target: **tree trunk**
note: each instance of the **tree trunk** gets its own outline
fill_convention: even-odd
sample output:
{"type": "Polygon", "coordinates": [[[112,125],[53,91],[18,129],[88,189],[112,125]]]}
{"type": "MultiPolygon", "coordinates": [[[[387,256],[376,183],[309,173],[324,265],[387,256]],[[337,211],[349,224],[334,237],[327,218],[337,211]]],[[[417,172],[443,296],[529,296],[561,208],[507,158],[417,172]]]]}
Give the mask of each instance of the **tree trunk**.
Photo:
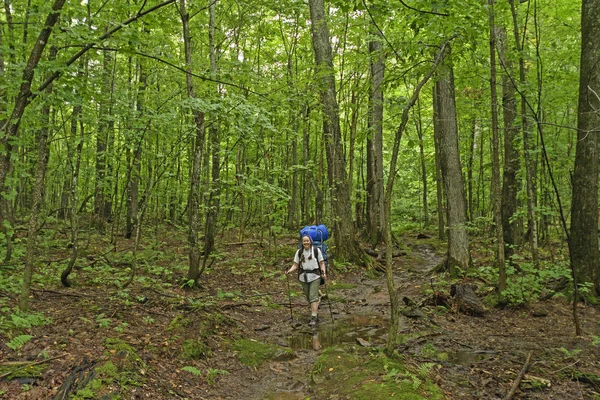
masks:
{"type": "Polygon", "coordinates": [[[600,68],[598,61],[600,54],[600,0],[583,0],[581,23],[582,43],[580,65],[580,77],[578,107],[578,130],[573,179],[571,221],[571,260],[578,282],[589,282],[595,285],[596,290],[600,295],[600,267],[598,243],[598,175],[599,171],[598,160],[598,136],[600,132],[600,116],[598,112],[600,108],[600,68]]]}
{"type": "MultiPolygon", "coordinates": [[[[205,241],[204,253],[206,258],[215,249],[215,241],[220,204],[220,138],[218,122],[218,117],[214,115],[214,120],[209,130],[210,142],[210,148],[212,155],[211,180],[211,184],[209,192],[207,213],[206,218],[205,241]]],[[[216,77],[217,71],[217,49],[215,45],[215,22],[216,18],[215,11],[215,1],[209,0],[209,30],[210,64],[213,77],[216,77]]],[[[220,87],[216,86],[217,95],[220,93],[220,87]]]]}
{"type": "Polygon", "coordinates": [[[423,224],[426,229],[430,223],[429,219],[428,190],[427,167],[425,156],[424,148],[423,135],[423,128],[421,112],[421,106],[420,99],[417,103],[417,109],[415,119],[415,128],[417,132],[419,143],[419,154],[421,178],[422,186],[423,216],[423,224]]]}
{"type": "Polygon", "coordinates": [[[36,68],[40,60],[53,28],[58,19],[65,0],[55,0],[52,7],[52,11],[48,15],[41,31],[32,49],[24,69],[19,91],[14,101],[14,106],[10,118],[6,119],[0,127],[0,159],[0,193],[5,193],[7,188],[5,186],[8,173],[11,168],[11,156],[12,142],[18,135],[18,130],[20,122],[31,95],[32,95],[31,88],[36,68]]]}
{"type": "Polygon", "coordinates": [[[503,28],[498,30],[498,52],[505,70],[502,80],[502,103],[504,130],[504,160],[502,194],[502,225],[504,234],[505,252],[505,259],[510,262],[513,253],[513,249],[516,244],[515,233],[516,221],[511,221],[517,211],[518,204],[517,197],[519,186],[517,179],[520,167],[520,160],[518,148],[518,128],[515,124],[517,112],[516,108],[515,89],[511,78],[513,70],[513,66],[507,53],[507,47],[506,30],[503,28]]]}
{"type": "Polygon", "coordinates": [[[329,40],[329,33],[324,14],[324,5],[323,0],[309,0],[312,40],[320,86],[321,101],[323,109],[323,137],[326,148],[329,184],[331,189],[331,199],[334,222],[334,243],[337,258],[354,262],[361,265],[366,263],[366,256],[355,236],[352,218],[352,208],[350,202],[350,194],[346,171],[346,164],[343,154],[343,147],[341,141],[341,135],[338,104],[336,98],[336,89],[332,58],[332,52],[329,40]]]}
{"type": "MultiPolygon", "coordinates": [[[[435,85],[434,108],[438,110],[436,116],[438,120],[436,125],[439,129],[438,135],[439,139],[440,161],[444,191],[446,195],[446,205],[448,232],[448,250],[446,262],[446,267],[454,277],[470,268],[469,241],[466,226],[466,201],[464,191],[464,185],[460,160],[458,142],[458,135],[453,70],[448,61],[440,69],[439,78],[435,85]]],[[[448,46],[448,54],[445,59],[450,61],[450,49],[448,46]]]]}
{"type": "Polygon", "coordinates": [[[526,73],[525,60],[522,55],[523,53],[523,45],[520,36],[516,10],[514,0],[508,0],[510,4],[513,21],[513,29],[517,52],[520,54],[519,61],[519,81],[521,89],[521,126],[523,138],[524,160],[526,179],[528,222],[529,238],[534,266],[537,268],[538,260],[538,234],[536,204],[536,190],[534,156],[532,153],[530,125],[527,118],[528,114],[527,109],[526,86],[526,73]]]}
{"type": "Polygon", "coordinates": [[[383,144],[383,90],[382,86],[384,77],[384,56],[382,52],[381,33],[375,27],[372,34],[376,39],[369,42],[371,82],[370,86],[369,139],[367,141],[367,231],[373,248],[381,241],[385,224],[383,206],[384,208],[383,144]]]}
{"type": "MultiPolygon", "coordinates": [[[[113,88],[111,68],[112,58],[110,50],[103,49],[102,92],[109,97],[108,99],[104,99],[100,102],[98,131],[96,138],[96,177],[94,191],[94,204],[95,224],[97,228],[103,231],[106,220],[109,217],[105,214],[107,186],[106,172],[107,160],[107,146],[110,127],[110,98],[112,99],[113,88]]],[[[106,33],[108,28],[104,28],[106,33]]]]}
{"type": "Polygon", "coordinates": [[[491,115],[492,123],[491,127],[492,135],[492,190],[493,208],[496,238],[496,262],[499,273],[499,292],[501,293],[506,289],[507,281],[504,248],[504,238],[502,214],[502,205],[500,171],[500,160],[498,120],[496,76],[496,33],[494,9],[494,0],[488,0],[488,8],[490,41],[489,45],[490,59],[490,86],[491,108],[491,115]]]}
{"type": "MultiPolygon", "coordinates": [[[[139,185],[141,173],[141,161],[144,136],[137,128],[139,126],[134,126],[135,132],[132,136],[138,140],[133,140],[133,148],[128,150],[132,152],[129,179],[127,190],[127,207],[126,227],[125,238],[130,239],[136,230],[138,222],[139,204],[139,185]]],[[[147,86],[147,74],[141,62],[140,61],[139,66],[138,88],[136,106],[137,121],[141,120],[144,116],[145,112],[144,105],[144,96],[147,86]]]]}
{"type": "MultiPolygon", "coordinates": [[[[38,153],[35,177],[35,182],[32,193],[32,207],[29,218],[26,251],[24,262],[24,270],[22,288],[19,298],[19,308],[23,311],[27,311],[29,307],[29,300],[32,277],[33,277],[39,212],[44,198],[45,178],[49,154],[48,142],[50,122],[50,103],[48,102],[42,107],[41,114],[41,120],[42,126],[39,132],[38,143],[38,153]]],[[[55,60],[58,51],[56,47],[52,47],[49,56],[50,61],[55,60]]],[[[45,90],[49,96],[52,92],[52,86],[51,85],[45,90]]]]}
{"type": "MultiPolygon", "coordinates": [[[[200,253],[198,245],[198,234],[200,230],[200,186],[201,188],[200,178],[202,158],[205,136],[205,126],[204,113],[198,110],[194,110],[194,119],[196,131],[195,143],[192,160],[192,173],[190,185],[189,201],[189,220],[188,243],[190,247],[189,252],[189,267],[187,277],[188,281],[193,281],[193,287],[197,285],[200,274],[200,253]]],[[[186,10],[186,0],[180,0],[180,14],[182,22],[184,46],[185,50],[186,74],[186,85],[188,98],[192,99],[196,97],[193,85],[192,76],[192,53],[191,38],[189,28],[189,15],[186,10]]]]}
{"type": "Polygon", "coordinates": [[[438,238],[441,242],[446,240],[446,229],[445,220],[446,210],[444,200],[444,189],[442,176],[441,161],[440,157],[441,153],[441,140],[440,136],[442,131],[440,124],[439,110],[435,103],[436,93],[436,88],[434,85],[433,92],[433,96],[434,101],[433,114],[434,138],[436,178],[437,211],[438,221],[438,238]]]}

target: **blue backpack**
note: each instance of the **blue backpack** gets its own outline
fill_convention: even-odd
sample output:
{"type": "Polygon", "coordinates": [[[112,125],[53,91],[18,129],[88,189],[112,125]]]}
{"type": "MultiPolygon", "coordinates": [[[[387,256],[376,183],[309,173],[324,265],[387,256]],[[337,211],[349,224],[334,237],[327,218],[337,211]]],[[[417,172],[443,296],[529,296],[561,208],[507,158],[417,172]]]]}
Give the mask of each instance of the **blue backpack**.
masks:
{"type": "MultiPolygon", "coordinates": [[[[313,251],[316,253],[315,248],[320,249],[322,254],[325,265],[325,270],[328,274],[328,260],[327,245],[325,242],[329,237],[328,228],[327,230],[326,226],[321,224],[322,225],[314,225],[306,226],[300,230],[299,247],[298,245],[299,251],[302,249],[302,236],[309,236],[312,240],[313,251]]],[[[321,284],[324,284],[324,281],[321,277],[321,284]]]]}

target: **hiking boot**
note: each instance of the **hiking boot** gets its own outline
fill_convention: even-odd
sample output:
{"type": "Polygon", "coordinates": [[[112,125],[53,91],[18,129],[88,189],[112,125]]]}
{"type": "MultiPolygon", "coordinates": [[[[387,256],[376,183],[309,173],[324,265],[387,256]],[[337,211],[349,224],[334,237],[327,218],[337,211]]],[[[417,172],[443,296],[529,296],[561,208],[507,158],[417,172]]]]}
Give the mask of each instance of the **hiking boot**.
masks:
{"type": "Polygon", "coordinates": [[[311,318],[309,322],[309,326],[315,326],[317,323],[317,316],[311,316],[311,318]]]}

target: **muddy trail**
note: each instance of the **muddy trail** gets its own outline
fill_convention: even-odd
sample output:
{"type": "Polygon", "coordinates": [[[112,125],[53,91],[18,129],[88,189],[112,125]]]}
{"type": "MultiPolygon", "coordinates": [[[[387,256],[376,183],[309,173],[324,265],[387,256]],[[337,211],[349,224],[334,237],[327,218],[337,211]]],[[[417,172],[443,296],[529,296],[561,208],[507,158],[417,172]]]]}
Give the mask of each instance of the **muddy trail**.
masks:
{"type": "MultiPolygon", "coordinates": [[[[575,338],[570,307],[566,301],[548,301],[517,310],[489,310],[480,318],[450,311],[443,307],[421,306],[405,307],[400,318],[400,334],[405,338],[397,350],[407,362],[418,369],[421,364],[435,365],[429,375],[447,399],[502,399],[507,396],[529,357],[528,370],[512,396],[516,399],[600,399],[600,344],[597,337],[600,333],[600,313],[597,307],[580,306],[579,311],[588,336],[575,338]]],[[[312,372],[323,350],[334,348],[346,353],[358,348],[382,349],[386,341],[389,322],[389,297],[383,274],[370,277],[363,273],[333,277],[333,290],[321,301],[319,325],[314,330],[308,327],[308,310],[302,297],[292,299],[293,320],[288,309],[270,318],[262,315],[246,326],[255,333],[256,340],[274,343],[293,350],[293,356],[270,362],[257,370],[247,369],[223,378],[221,387],[211,394],[217,398],[262,399],[351,399],[363,397],[340,393],[336,386],[344,386],[344,382],[332,382],[312,372]]],[[[434,246],[415,240],[407,245],[408,253],[395,259],[395,284],[399,296],[409,298],[418,305],[427,304],[433,277],[433,268],[443,259],[434,246]]],[[[389,398],[375,394],[365,398],[389,398]]],[[[431,398],[425,392],[423,398],[431,398]]]]}
{"type": "MultiPolygon", "coordinates": [[[[443,249],[436,242],[414,238],[403,239],[405,251],[394,259],[395,283],[399,297],[410,299],[414,305],[404,307],[400,320],[397,354],[393,362],[382,354],[389,326],[389,297],[383,274],[340,265],[331,272],[320,308],[317,328],[308,327],[309,311],[298,283],[290,277],[289,283],[281,272],[291,264],[290,250],[297,244],[293,237],[262,248],[254,242],[224,244],[226,255],[204,273],[202,289],[184,290],[181,284],[185,270],[173,268],[175,264],[185,265],[185,255],[165,251],[162,258],[153,253],[136,282],[128,290],[116,289],[109,280],[126,279],[127,273],[115,261],[102,278],[98,269],[80,268],[76,280],[89,283],[66,289],[55,283],[35,286],[32,309],[47,319],[44,325],[32,322],[0,340],[0,399],[353,399],[505,399],[527,363],[528,370],[511,396],[515,399],[600,399],[600,308],[580,303],[578,310],[585,335],[575,337],[570,302],[558,296],[517,309],[489,309],[480,317],[466,315],[430,302],[434,290],[449,293],[450,287],[431,271],[442,260],[443,249]],[[26,335],[18,347],[14,342],[26,335]]],[[[491,290],[485,283],[474,281],[482,298],[491,290]]],[[[177,238],[166,235],[164,248],[175,249],[177,238]]],[[[6,295],[5,306],[15,306],[16,299],[6,295]]],[[[3,316],[0,322],[7,327],[9,318],[3,316]]],[[[15,327],[19,319],[13,315],[12,323],[15,327]]],[[[45,272],[55,276],[56,271],[51,269],[45,272]]]]}

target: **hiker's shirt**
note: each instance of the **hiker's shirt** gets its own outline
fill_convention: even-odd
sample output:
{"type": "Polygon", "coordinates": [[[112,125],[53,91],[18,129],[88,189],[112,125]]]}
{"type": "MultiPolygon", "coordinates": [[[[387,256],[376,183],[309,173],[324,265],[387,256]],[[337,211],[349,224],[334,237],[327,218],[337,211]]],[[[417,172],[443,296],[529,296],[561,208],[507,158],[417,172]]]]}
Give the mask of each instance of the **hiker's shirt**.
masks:
{"type": "Polygon", "coordinates": [[[299,279],[301,282],[310,283],[320,278],[319,263],[324,260],[320,249],[311,247],[309,250],[302,248],[302,250],[296,252],[294,262],[298,264],[300,270],[299,279]],[[314,249],[315,254],[312,253],[314,249]]]}

